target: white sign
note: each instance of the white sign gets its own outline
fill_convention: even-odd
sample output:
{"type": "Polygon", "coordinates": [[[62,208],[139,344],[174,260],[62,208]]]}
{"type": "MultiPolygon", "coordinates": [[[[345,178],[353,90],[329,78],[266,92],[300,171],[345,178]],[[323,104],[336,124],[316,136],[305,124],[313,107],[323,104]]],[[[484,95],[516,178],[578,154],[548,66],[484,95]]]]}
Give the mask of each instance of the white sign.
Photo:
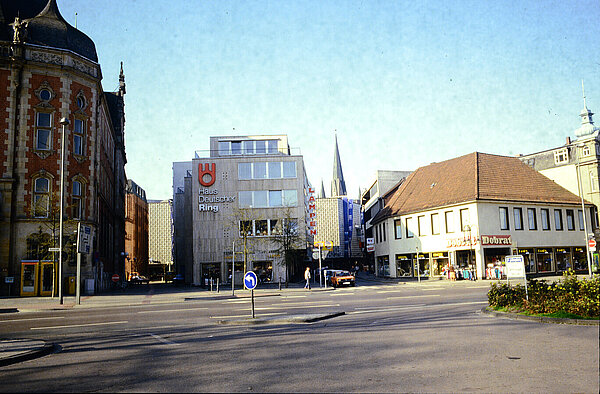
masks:
{"type": "Polygon", "coordinates": [[[367,245],[366,250],[368,252],[374,252],[375,248],[375,246],[373,245],[367,245]]]}
{"type": "Polygon", "coordinates": [[[375,238],[367,238],[366,240],[366,244],[369,245],[373,245],[375,244],[374,239],[375,238]]]}
{"type": "Polygon", "coordinates": [[[90,252],[91,236],[91,227],[89,226],[81,225],[80,227],[79,238],[79,248],[78,252],[80,253],[84,253],[89,254],[90,252]]]}
{"type": "Polygon", "coordinates": [[[60,248],[58,247],[51,247],[53,248],[48,248],[48,251],[51,252],[59,252],[60,250],[60,248]]]}
{"type": "Polygon", "coordinates": [[[525,278],[526,276],[525,269],[524,260],[523,256],[519,255],[515,255],[511,256],[506,256],[505,259],[506,271],[507,279],[512,278],[525,278]]]}

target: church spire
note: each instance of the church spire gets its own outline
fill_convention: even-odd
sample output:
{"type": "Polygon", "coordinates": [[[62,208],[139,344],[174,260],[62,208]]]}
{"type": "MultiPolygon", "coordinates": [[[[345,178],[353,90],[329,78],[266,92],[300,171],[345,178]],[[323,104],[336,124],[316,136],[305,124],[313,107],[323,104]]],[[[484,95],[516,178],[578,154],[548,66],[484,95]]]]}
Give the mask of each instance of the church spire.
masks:
{"type": "Polygon", "coordinates": [[[581,120],[581,127],[574,132],[576,137],[585,137],[593,134],[599,130],[599,128],[594,126],[593,117],[592,119],[593,113],[587,108],[586,101],[586,97],[585,93],[583,79],[582,81],[582,88],[583,102],[584,106],[580,114],[581,120]]]}
{"type": "Polygon", "coordinates": [[[341,163],[337,139],[337,133],[335,137],[334,163],[333,164],[333,176],[331,186],[331,197],[342,196],[347,196],[346,188],[341,163]]]}
{"type": "Polygon", "coordinates": [[[123,62],[120,62],[120,66],[119,83],[119,88],[118,93],[119,91],[119,96],[123,97],[126,93],[126,89],[125,78],[123,70],[123,62]]]}
{"type": "Polygon", "coordinates": [[[324,186],[323,179],[321,179],[321,188],[318,195],[317,194],[317,198],[326,198],[326,196],[324,186]]]}

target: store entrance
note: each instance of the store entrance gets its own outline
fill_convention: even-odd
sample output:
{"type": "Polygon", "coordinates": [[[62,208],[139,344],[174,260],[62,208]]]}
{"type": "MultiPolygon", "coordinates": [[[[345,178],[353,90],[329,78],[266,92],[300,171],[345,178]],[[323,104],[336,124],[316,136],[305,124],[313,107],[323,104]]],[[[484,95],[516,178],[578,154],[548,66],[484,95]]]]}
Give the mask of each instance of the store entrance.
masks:
{"type": "Polygon", "coordinates": [[[504,261],[506,256],[510,255],[510,248],[484,248],[484,259],[487,279],[502,279],[505,275],[505,265],[504,261]]]}
{"type": "Polygon", "coordinates": [[[201,278],[202,278],[201,282],[203,286],[210,286],[211,278],[215,284],[217,279],[221,280],[221,263],[203,263],[200,265],[201,269],[201,278]]]}
{"type": "Polygon", "coordinates": [[[256,274],[260,283],[271,282],[273,278],[273,261],[254,261],[252,265],[253,265],[253,270],[256,274]]]}

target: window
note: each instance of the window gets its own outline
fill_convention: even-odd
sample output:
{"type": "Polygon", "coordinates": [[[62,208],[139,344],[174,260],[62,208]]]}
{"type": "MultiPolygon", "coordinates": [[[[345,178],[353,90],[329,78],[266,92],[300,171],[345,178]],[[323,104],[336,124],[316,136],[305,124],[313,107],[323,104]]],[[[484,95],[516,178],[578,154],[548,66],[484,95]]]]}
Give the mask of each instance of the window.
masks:
{"type": "Polygon", "coordinates": [[[241,237],[248,236],[254,236],[253,221],[249,220],[246,221],[241,221],[239,222],[240,234],[241,237]]]}
{"type": "Polygon", "coordinates": [[[556,164],[562,164],[567,163],[569,159],[568,154],[568,150],[567,148],[563,148],[554,152],[555,165],[556,164]]]}
{"type": "Polygon", "coordinates": [[[379,243],[379,225],[377,225],[374,227],[375,235],[375,243],[379,243]]]}
{"type": "Polygon", "coordinates": [[[590,156],[591,152],[590,147],[588,146],[584,146],[582,149],[582,156],[590,156]]]}
{"type": "Polygon", "coordinates": [[[572,231],[576,230],[575,229],[574,211],[569,209],[567,209],[566,212],[567,230],[572,231]]]}
{"type": "Polygon", "coordinates": [[[239,201],[239,207],[242,208],[248,208],[252,207],[253,192],[251,191],[241,191],[240,190],[238,199],[239,201]]]}
{"type": "Polygon", "coordinates": [[[298,204],[298,200],[297,191],[295,190],[283,190],[283,205],[287,207],[296,207],[298,204]]]}
{"type": "Polygon", "coordinates": [[[268,207],[268,191],[254,191],[253,194],[253,202],[252,207],[257,208],[264,207],[268,207]]]}
{"type": "Polygon", "coordinates": [[[445,214],[445,225],[446,233],[453,233],[454,231],[454,212],[452,211],[446,211],[445,214]]]}
{"type": "Polygon", "coordinates": [[[534,208],[528,208],[527,213],[528,211],[528,218],[529,230],[537,230],[537,226],[536,209],[534,208]]]}
{"type": "Polygon", "coordinates": [[[555,209],[554,212],[555,225],[555,229],[558,231],[562,231],[563,229],[562,212],[563,211],[559,209],[555,209]]]}
{"type": "Polygon", "coordinates": [[[268,165],[268,175],[269,179],[277,179],[282,178],[281,169],[281,162],[269,162],[268,165]]]}
{"type": "Polygon", "coordinates": [[[51,92],[47,89],[43,89],[39,91],[39,96],[40,100],[47,102],[48,101],[52,98],[52,96],[51,92]]]}
{"type": "Polygon", "coordinates": [[[234,155],[241,155],[242,153],[242,141],[231,141],[231,154],[234,155]]]}
{"type": "Polygon", "coordinates": [[[78,119],[74,119],[73,138],[73,154],[78,155],[84,155],[84,150],[83,143],[84,139],[85,121],[78,119]]]}
{"type": "Polygon", "coordinates": [[[270,154],[274,154],[278,153],[278,140],[269,140],[267,141],[268,147],[268,153],[270,154]]]}
{"type": "Polygon", "coordinates": [[[594,172],[590,171],[590,188],[591,192],[598,192],[598,185],[599,187],[598,177],[594,172]]]}
{"type": "Polygon", "coordinates": [[[258,236],[267,236],[268,234],[268,225],[267,220],[255,220],[255,235],[258,236]]]}
{"type": "Polygon", "coordinates": [[[413,218],[406,218],[406,226],[405,224],[406,230],[406,237],[408,238],[412,238],[414,237],[413,228],[413,218]]]}
{"type": "Polygon", "coordinates": [[[275,191],[269,191],[269,207],[278,207],[282,206],[282,192],[281,190],[277,190],[275,191]]]}
{"type": "Polygon", "coordinates": [[[50,184],[49,179],[45,178],[37,178],[34,182],[34,190],[33,209],[33,213],[35,217],[47,217],[49,209],[49,200],[50,190],[49,188],[50,184]]]}
{"type": "Polygon", "coordinates": [[[523,225],[522,208],[513,208],[514,223],[515,229],[516,230],[523,230],[523,225]]]}
{"type": "Polygon", "coordinates": [[[238,163],[238,179],[243,180],[247,180],[252,179],[252,163],[238,163]]]}
{"type": "Polygon", "coordinates": [[[73,181],[72,188],[72,219],[82,219],[82,187],[80,181],[73,181]]]}
{"type": "Polygon", "coordinates": [[[263,141],[259,140],[255,141],[255,153],[258,154],[265,154],[266,152],[266,141],[262,140],[263,141]]]}
{"type": "Polygon", "coordinates": [[[267,177],[267,170],[266,163],[264,162],[255,162],[257,163],[253,163],[253,179],[266,179],[267,177]]]}
{"type": "Polygon", "coordinates": [[[400,219],[396,219],[395,221],[394,219],[394,225],[395,229],[394,231],[395,235],[395,239],[399,239],[403,238],[401,236],[402,231],[401,228],[401,221],[400,219]]]}
{"type": "Polygon", "coordinates": [[[36,120],[36,143],[35,145],[37,150],[50,150],[51,136],[51,131],[52,115],[48,113],[37,113],[36,120]]]}
{"type": "Polygon", "coordinates": [[[296,178],[296,162],[292,161],[286,161],[284,162],[283,163],[283,177],[286,178],[296,178]]]}
{"type": "Polygon", "coordinates": [[[279,224],[280,220],[276,219],[270,219],[269,222],[269,227],[270,235],[281,235],[282,233],[282,226],[279,224]]]}
{"type": "Polygon", "coordinates": [[[229,141],[219,141],[218,144],[218,151],[219,155],[229,155],[229,145],[230,145],[229,141]]]}
{"type": "Polygon", "coordinates": [[[425,228],[426,228],[425,223],[425,216],[423,215],[417,217],[418,225],[418,232],[419,236],[423,236],[426,235],[425,232],[426,231],[425,228]]]}
{"type": "Polygon", "coordinates": [[[542,230],[550,230],[550,223],[549,210],[547,209],[543,209],[542,207],[541,212],[542,226],[542,230]]]}
{"type": "Polygon", "coordinates": [[[469,211],[468,207],[464,209],[462,209],[458,212],[460,213],[461,231],[465,231],[466,227],[466,226],[470,224],[469,211]]]}
{"type": "Polygon", "coordinates": [[[508,208],[506,207],[499,207],[500,228],[502,230],[509,230],[509,225],[508,208]]]}
{"type": "Polygon", "coordinates": [[[383,221],[382,226],[383,242],[386,242],[387,238],[386,240],[386,223],[384,222],[383,221]]]}
{"type": "Polygon", "coordinates": [[[243,142],[243,154],[253,154],[254,152],[254,141],[250,140],[246,140],[244,141],[243,142]]]}
{"type": "Polygon", "coordinates": [[[580,231],[584,231],[584,223],[583,212],[582,210],[578,210],[579,225],[579,229],[580,231]]]}
{"type": "Polygon", "coordinates": [[[440,233],[439,222],[439,215],[438,213],[434,213],[432,214],[431,215],[431,221],[432,235],[436,235],[440,233]]]}

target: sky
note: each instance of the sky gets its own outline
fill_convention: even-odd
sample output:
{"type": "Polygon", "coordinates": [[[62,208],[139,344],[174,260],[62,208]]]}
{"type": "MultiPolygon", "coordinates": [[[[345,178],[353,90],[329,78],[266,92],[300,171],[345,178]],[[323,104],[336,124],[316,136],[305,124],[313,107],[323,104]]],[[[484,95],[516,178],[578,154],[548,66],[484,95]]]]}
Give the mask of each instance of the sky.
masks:
{"type": "Polygon", "coordinates": [[[106,91],[116,91],[121,60],[126,78],[126,174],[146,191],[148,199],[172,199],[172,162],[192,160],[195,152],[209,150],[209,136],[228,135],[288,134],[290,147],[303,155],[309,181],[319,190],[322,181],[329,196],[336,133],[348,194],[352,199],[373,182],[376,170],[409,170],[476,151],[509,156],[537,152],[563,145],[580,125],[579,114],[583,107],[582,79],[589,109],[600,113],[600,58],[597,46],[600,35],[600,4],[599,0],[545,1],[376,1],[350,1],[106,0],[57,0],[62,15],[95,42],[106,91]]]}

